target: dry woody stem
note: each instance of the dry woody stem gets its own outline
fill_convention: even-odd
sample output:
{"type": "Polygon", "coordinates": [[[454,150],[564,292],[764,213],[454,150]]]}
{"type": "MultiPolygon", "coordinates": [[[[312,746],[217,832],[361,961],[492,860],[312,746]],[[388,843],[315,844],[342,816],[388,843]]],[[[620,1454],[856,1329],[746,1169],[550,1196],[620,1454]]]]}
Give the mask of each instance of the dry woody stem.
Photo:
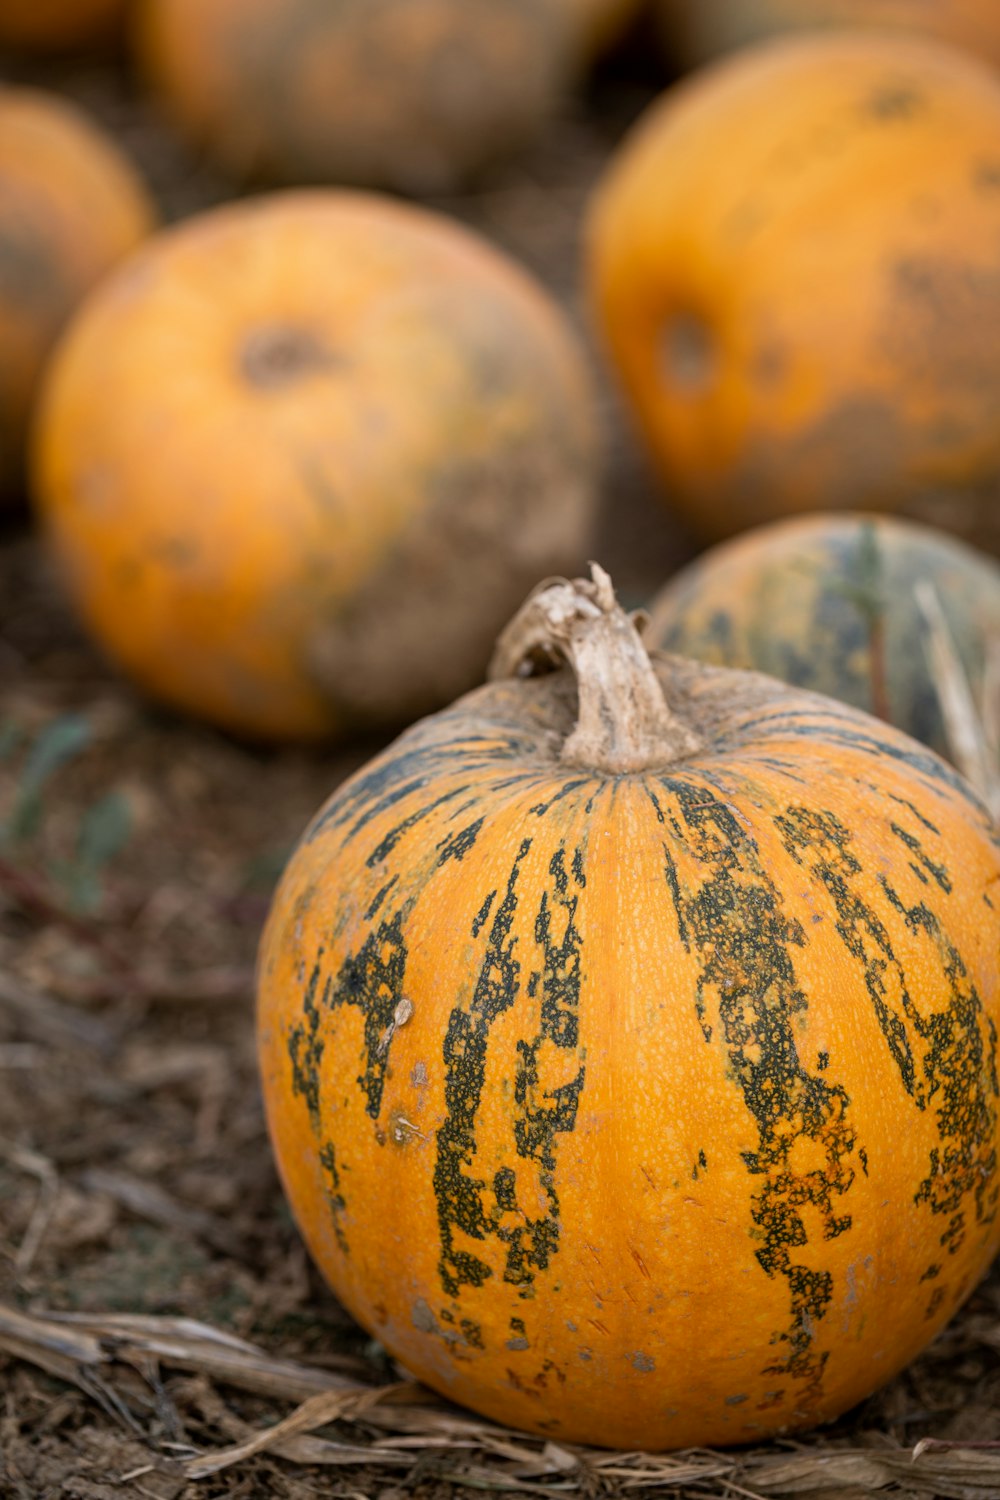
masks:
{"type": "Polygon", "coordinates": [[[579,706],[576,727],[564,742],[559,759],[566,765],[615,775],[670,765],[700,749],[700,739],[670,708],[634,620],[617,604],[609,574],[593,563],[591,580],[549,580],[539,586],[500,636],[488,674],[492,680],[529,674],[532,670],[564,661],[571,666],[577,681],[579,706]]]}

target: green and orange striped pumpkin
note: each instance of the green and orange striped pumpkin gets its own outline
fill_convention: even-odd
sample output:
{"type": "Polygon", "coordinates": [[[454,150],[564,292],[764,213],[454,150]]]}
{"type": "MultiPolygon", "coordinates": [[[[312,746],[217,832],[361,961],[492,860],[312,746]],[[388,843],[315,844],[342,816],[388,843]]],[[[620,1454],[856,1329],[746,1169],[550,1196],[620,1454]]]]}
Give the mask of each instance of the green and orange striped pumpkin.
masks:
{"type": "Polygon", "coordinates": [[[652,602],[646,645],[721,666],[763,671],[793,685],[834,697],[882,718],[946,756],[950,749],[931,653],[931,636],[921,589],[933,588],[965,673],[978,698],[983,683],[989,642],[1000,639],[1000,563],[943,532],[895,517],[822,512],[784,520],[746,532],[701,554],[663,587],[652,602]]]}
{"type": "Polygon", "coordinates": [[[347,1307],[400,1361],[441,1392],[495,1418],[560,1439],[648,1447],[746,1441],[815,1423],[845,1410],[916,1355],[973,1287],[998,1246],[996,1018],[1000,841],[970,789],[934,754],[864,714],[762,677],[648,655],[598,569],[592,584],[554,584],[535,595],[502,642],[496,680],[410,730],[338,790],[305,834],[276,895],[260,954],[259,1043],[270,1132],[292,1207],[314,1257],[347,1307]],[[574,667],[531,678],[506,674],[563,657],[574,667]]]}

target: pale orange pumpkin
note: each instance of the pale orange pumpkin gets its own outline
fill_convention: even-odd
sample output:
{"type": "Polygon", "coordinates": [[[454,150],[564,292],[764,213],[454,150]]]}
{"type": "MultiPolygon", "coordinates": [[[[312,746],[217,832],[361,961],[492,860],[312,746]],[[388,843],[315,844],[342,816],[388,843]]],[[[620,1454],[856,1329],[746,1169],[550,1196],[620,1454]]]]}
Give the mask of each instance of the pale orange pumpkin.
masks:
{"type": "Polygon", "coordinates": [[[552,113],[571,74],[579,25],[565,0],[143,0],[137,15],[138,49],[149,78],[175,123],[234,175],[387,187],[417,193],[453,189],[522,146],[552,113]]]}
{"type": "Polygon", "coordinates": [[[84,620],[107,652],[153,696],[231,729],[266,738],[323,738],[357,726],[401,723],[446,701],[480,677],[497,628],[537,575],[585,558],[598,471],[597,424],[585,356],[559,308],[525,272],[478,237],[437,214],[373,196],[317,189],[238,202],[187,221],[155,239],[105,284],[79,315],[53,362],[39,418],[35,485],[40,516],[84,620]]]}
{"type": "Polygon", "coordinates": [[[54,94],[28,88],[0,88],[0,497],[15,495],[21,483],[27,430],[43,365],[66,320],[94,283],[150,232],[156,219],[152,202],[135,169],[101,128],[77,108],[54,94]]]}
{"type": "Polygon", "coordinates": [[[921,34],[968,50],[995,64],[1000,64],[1000,8],[991,0],[886,0],[652,0],[671,55],[690,65],[699,65],[728,50],[783,34],[823,28],[874,28],[921,34]]]}
{"type": "Polygon", "coordinates": [[[395,1357],[437,1390],[494,1418],[560,1439],[635,1448],[747,1442],[835,1417],[900,1368],[933,1336],[986,1269],[997,1247],[1000,840],[983,808],[955,772],[920,745],[862,713],[758,675],[713,669],[671,656],[650,660],[599,569],[592,584],[553,584],[539,591],[503,638],[492,683],[411,729],[334,793],[289,861],[264,934],[259,961],[259,1047],[269,1128],[291,1206],[313,1256],[346,1306],[395,1357]],[[574,666],[528,681],[519,672],[565,658],[574,666]]]}
{"type": "Polygon", "coordinates": [[[818,509],[877,509],[903,512],[1000,549],[1000,342],[993,335],[1000,313],[1000,76],[968,56],[915,38],[843,32],[745,49],[671,90],[641,119],[598,189],[589,226],[589,282],[606,342],[671,499],[707,537],[720,537],[780,516],[818,509]]]}

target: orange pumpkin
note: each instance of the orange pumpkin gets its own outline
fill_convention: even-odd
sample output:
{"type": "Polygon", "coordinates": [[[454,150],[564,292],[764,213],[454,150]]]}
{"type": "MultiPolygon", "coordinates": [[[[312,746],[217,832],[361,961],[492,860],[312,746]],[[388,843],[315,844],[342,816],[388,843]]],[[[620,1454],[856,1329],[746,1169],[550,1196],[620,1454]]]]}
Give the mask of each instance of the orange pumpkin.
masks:
{"type": "Polygon", "coordinates": [[[22,88],[0,88],[0,495],[11,496],[21,483],[26,433],[43,364],[64,322],[92,285],[153,228],[154,209],[137,175],[111,139],[78,109],[54,95],[22,88]]]}
{"type": "Polygon", "coordinates": [[[783,521],[751,531],[707,551],[672,578],[653,600],[646,644],[717,665],[764,671],[796,686],[823,693],[873,713],[947,756],[950,746],[934,676],[929,630],[921,589],[934,589],[967,679],[978,699],[984,682],[989,641],[1000,640],[1000,567],[993,560],[938,531],[891,517],[824,514],[783,521]]]}
{"type": "Polygon", "coordinates": [[[417,193],[451,189],[524,144],[557,102],[571,66],[571,17],[562,0],[271,0],[145,0],[139,14],[139,44],[149,77],[179,126],[236,176],[264,175],[292,182],[315,181],[389,187],[417,193]]]}
{"type": "Polygon", "coordinates": [[[313,1256],[346,1306],[397,1359],[436,1389],[501,1421],[559,1438],[633,1448],[744,1442],[817,1423],[846,1409],[916,1355],[975,1284],[997,1248],[1000,839],[966,783],[926,749],[862,713],[771,680],[663,656],[653,665],[598,569],[593,584],[553,584],[535,596],[503,640],[492,683],[411,729],[334,793],[290,859],[266,927],[259,962],[259,1047],[270,1132],[290,1203],[313,1256]],[[563,656],[575,669],[528,680],[507,674],[563,656]]]}
{"type": "Polygon", "coordinates": [[[883,509],[927,520],[999,547],[1000,449],[1000,342],[992,335],[1000,316],[1000,78],[969,57],[914,39],[847,33],[771,43],[737,55],[666,93],[629,136],[595,199],[589,234],[589,283],[607,343],[671,498],[707,537],[720,537],[785,514],[821,509],[883,509]]]}
{"type": "Polygon", "coordinates": [[[53,363],[38,426],[36,488],[40,513],[84,619],[109,654],[153,696],[244,734],[274,738],[320,738],[359,725],[398,723],[448,700],[481,675],[496,630],[537,574],[585,557],[597,469],[594,411],[584,357],[559,309],[525,273],[478,237],[429,211],[353,193],[316,189],[251,199],[190,220],[151,242],[100,289],[76,321],[53,363]]]}
{"type": "Polygon", "coordinates": [[[721,53],[787,32],[837,27],[865,27],[918,33],[965,48],[994,63],[1000,63],[1000,10],[994,0],[924,0],[919,5],[910,0],[653,0],[670,53],[691,65],[703,63],[721,53]]]}
{"type": "Polygon", "coordinates": [[[110,33],[124,11],[125,0],[3,0],[0,4],[0,46],[49,51],[78,47],[100,39],[110,33]]]}

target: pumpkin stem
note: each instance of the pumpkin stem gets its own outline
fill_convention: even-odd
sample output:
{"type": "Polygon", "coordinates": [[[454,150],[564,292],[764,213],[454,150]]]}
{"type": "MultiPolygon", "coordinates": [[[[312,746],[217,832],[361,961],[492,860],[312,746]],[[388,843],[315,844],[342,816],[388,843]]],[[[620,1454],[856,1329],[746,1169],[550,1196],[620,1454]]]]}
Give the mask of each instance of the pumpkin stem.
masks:
{"type": "Polygon", "coordinates": [[[577,724],[562,746],[560,758],[564,764],[616,774],[667,766],[701,748],[699,738],[669,708],[652,662],[640,638],[636,618],[630,616],[618,605],[608,573],[592,562],[590,580],[549,579],[538,586],[499,637],[488,674],[491,679],[524,676],[568,662],[576,676],[579,702],[577,724]]]}

